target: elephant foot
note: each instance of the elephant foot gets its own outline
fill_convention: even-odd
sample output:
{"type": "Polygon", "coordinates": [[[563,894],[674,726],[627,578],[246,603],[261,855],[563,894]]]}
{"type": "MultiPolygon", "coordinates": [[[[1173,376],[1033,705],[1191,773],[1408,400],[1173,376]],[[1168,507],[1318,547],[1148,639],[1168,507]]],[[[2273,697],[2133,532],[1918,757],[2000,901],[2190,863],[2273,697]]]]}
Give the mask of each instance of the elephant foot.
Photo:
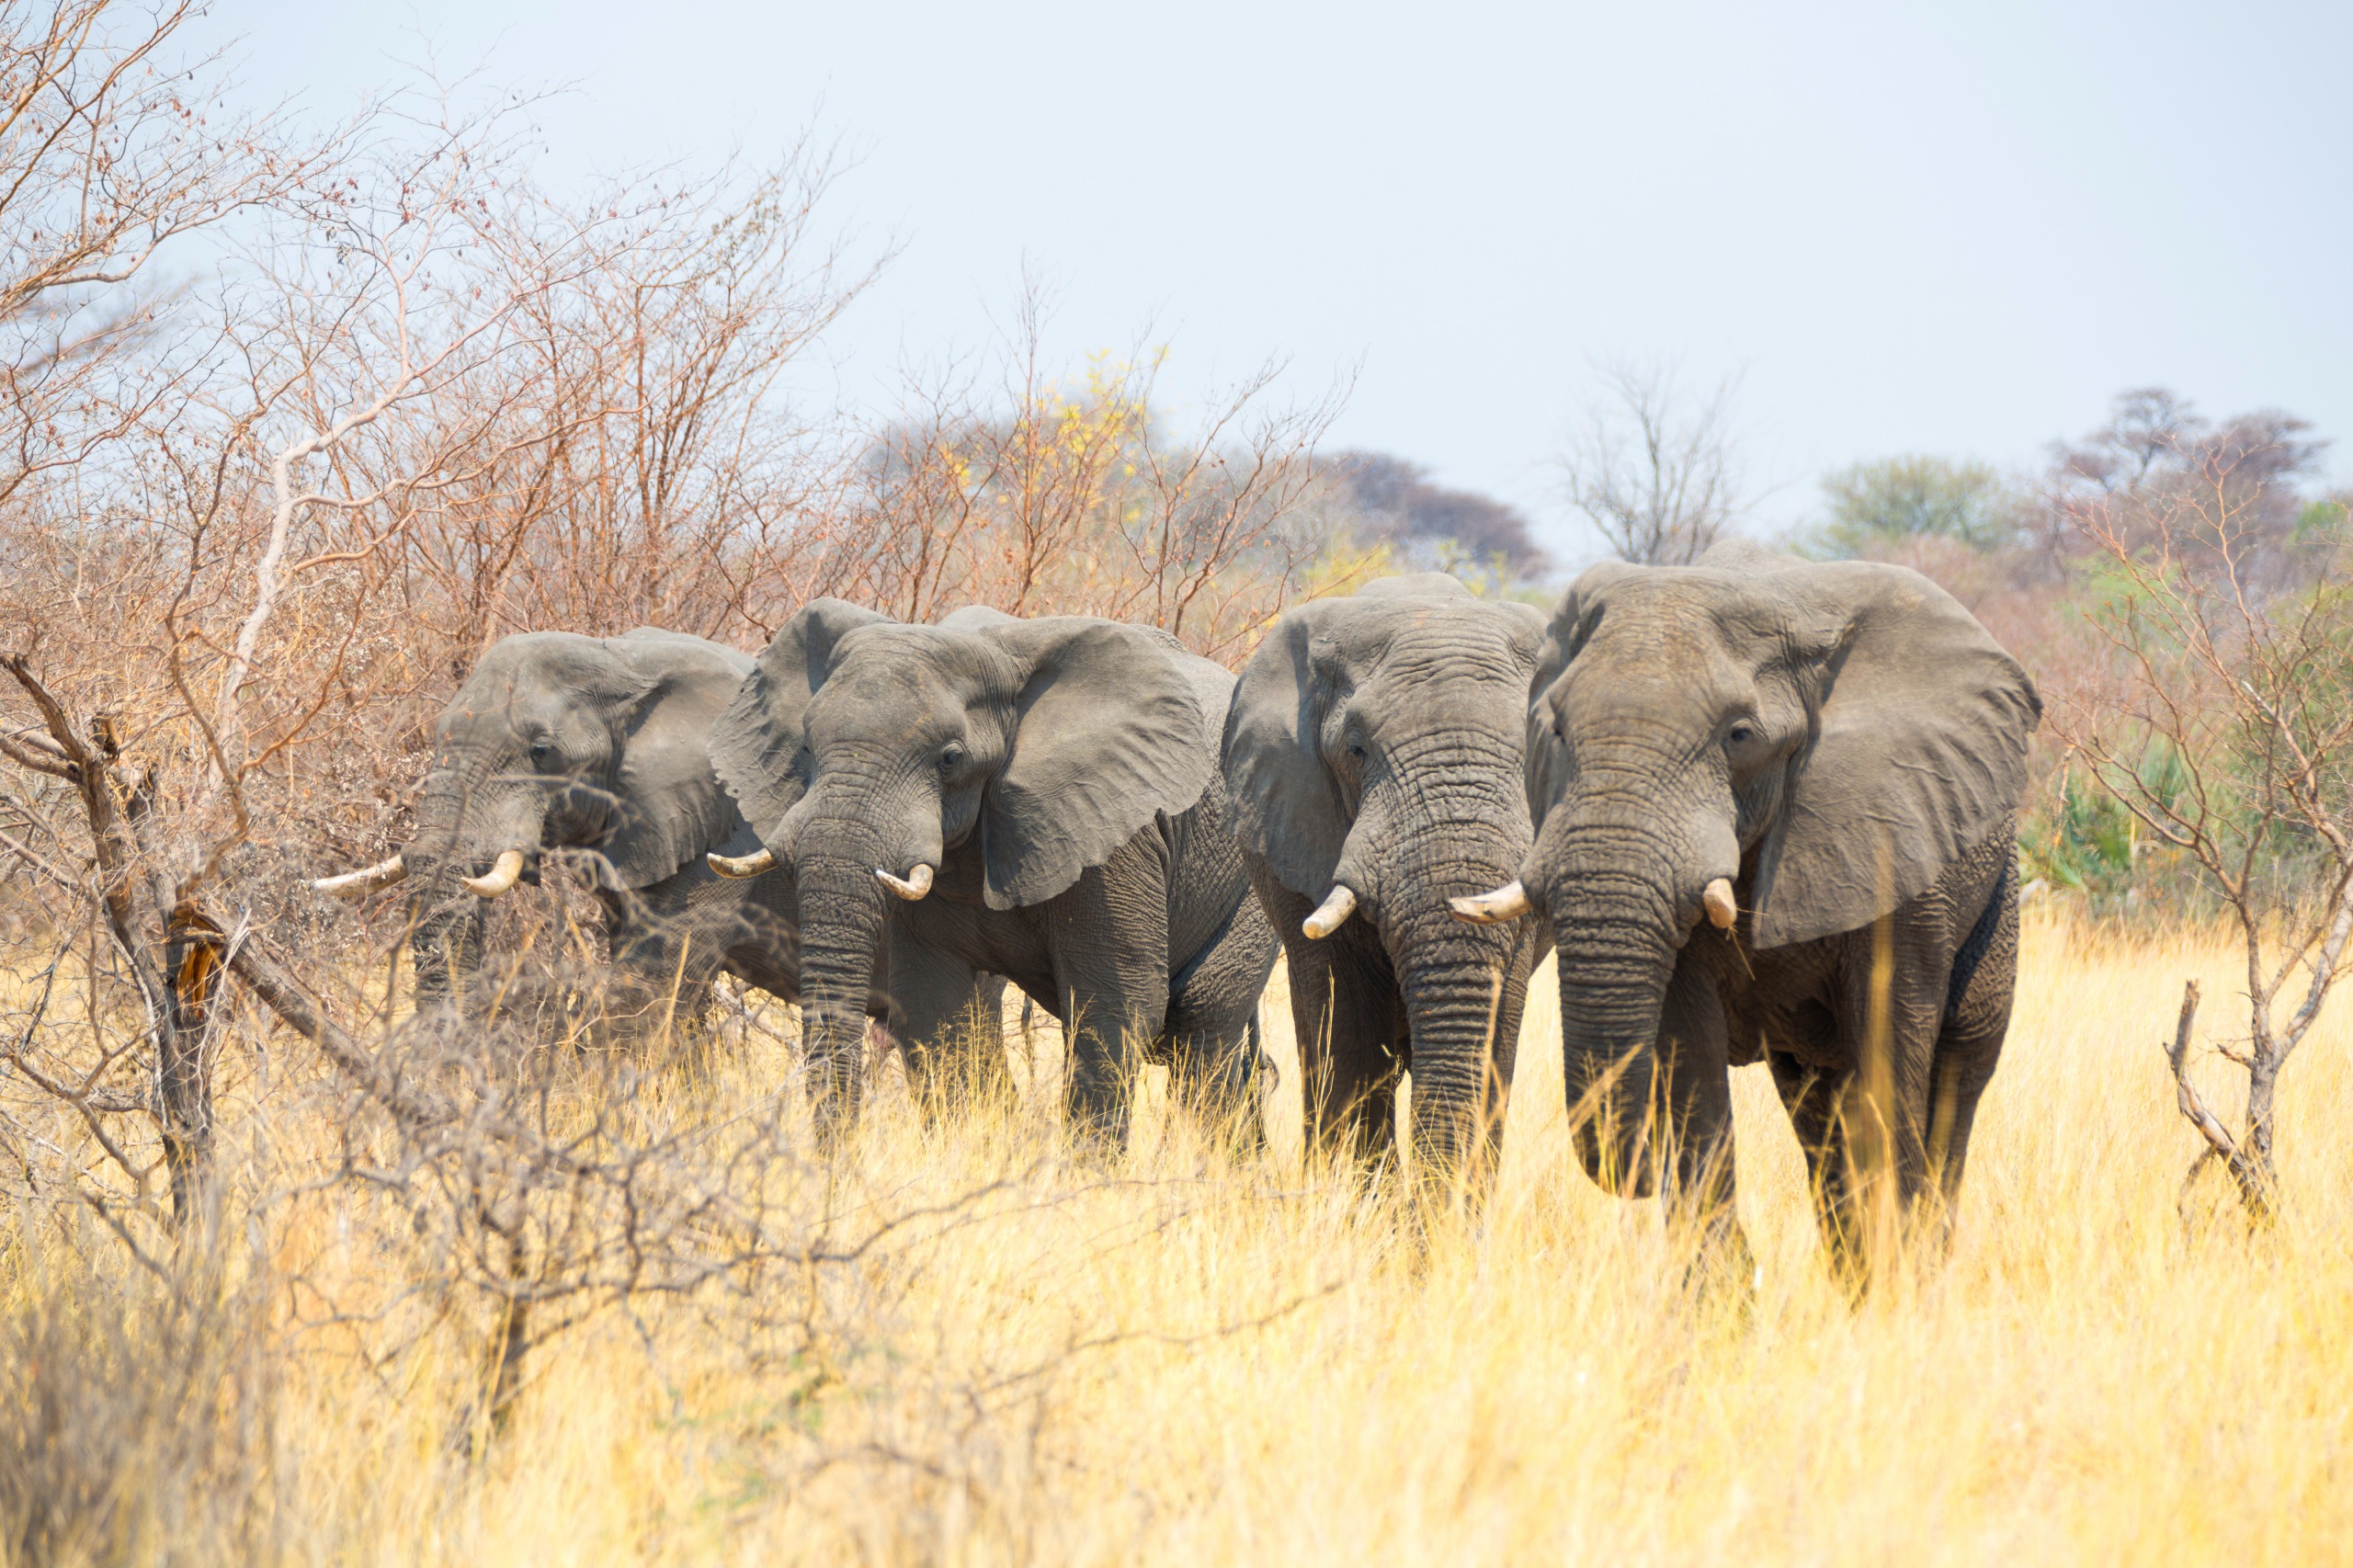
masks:
{"type": "Polygon", "coordinates": [[[1717,1213],[1697,1220],[1694,1244],[1685,1263],[1681,1283],[1686,1293],[1695,1303],[1712,1308],[1729,1308],[1745,1321],[1752,1312],[1763,1278],[1745,1233],[1727,1202],[1717,1213]]]}
{"type": "Polygon", "coordinates": [[[993,1040],[958,1041],[938,1045],[908,1044],[901,1047],[911,1094],[926,1125],[938,1130],[955,1117],[1010,1117],[1018,1101],[1002,1047],[993,1040]]]}
{"type": "Polygon", "coordinates": [[[1246,1059],[1238,1057],[1220,1069],[1198,1075],[1180,1073],[1171,1076],[1172,1096],[1192,1118],[1206,1142],[1226,1149],[1241,1159],[1261,1158],[1269,1147],[1266,1131],[1266,1117],[1268,1096],[1246,1059]]]}
{"type": "Polygon", "coordinates": [[[1131,1122],[1126,1105],[1116,1108],[1070,1107],[1065,1118],[1065,1142],[1071,1163],[1084,1168],[1103,1171],[1113,1170],[1123,1163],[1130,1145],[1131,1122]]]}

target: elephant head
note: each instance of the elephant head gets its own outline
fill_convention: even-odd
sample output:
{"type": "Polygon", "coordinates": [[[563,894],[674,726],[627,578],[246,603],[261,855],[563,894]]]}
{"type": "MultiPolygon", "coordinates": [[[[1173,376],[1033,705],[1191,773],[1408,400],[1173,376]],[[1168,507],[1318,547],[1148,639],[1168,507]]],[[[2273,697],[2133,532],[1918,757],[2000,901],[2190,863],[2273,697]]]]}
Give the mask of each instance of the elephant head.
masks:
{"type": "Polygon", "coordinates": [[[541,854],[553,848],[583,849],[602,890],[631,892],[667,879],[729,836],[740,820],[710,768],[709,732],[752,664],[748,656],[700,639],[642,629],[614,640],[546,631],[507,637],[491,647],[435,723],[432,768],[421,786],[412,839],[392,861],[316,884],[324,891],[341,892],[407,880],[413,889],[413,945],[419,1005],[446,999],[479,962],[482,904],[538,876],[541,854]]]}
{"type": "Polygon", "coordinates": [[[1916,572],[1879,563],[1807,563],[1734,542],[1682,569],[1603,563],[1585,572],[1555,608],[1532,686],[1526,772],[1538,833],[1518,881],[1465,909],[1465,918],[1501,918],[1529,910],[1551,920],[1558,946],[1567,1093],[1597,1113],[1578,1129],[1580,1153],[1597,1181],[1640,1185],[1651,1156],[1641,1142],[1653,1112],[1661,1012],[1682,950],[1703,920],[1763,951],[1863,928],[1929,889],[1947,867],[2009,822],[2021,792],[2040,702],[2028,676],[1960,603],[1916,572]]]}
{"type": "Polygon", "coordinates": [[[1215,766],[1202,704],[1173,640],[1156,631],[1079,616],[1021,620],[983,608],[961,611],[938,626],[908,625],[836,599],[818,599],[795,615],[778,633],[712,731],[712,761],[764,846],[756,856],[711,860],[724,874],[744,876],[789,866],[798,878],[803,1022],[824,1128],[855,1113],[862,1009],[892,901],[935,897],[1001,910],[1038,904],[1061,893],[1160,815],[1182,813],[1198,801],[1215,766]]]}
{"type": "Polygon", "coordinates": [[[1449,899],[1477,893],[1515,874],[1531,842],[1522,769],[1527,691],[1543,631],[1543,616],[1527,606],[1475,598],[1451,576],[1433,574],[1379,581],[1354,597],[1312,601],[1289,610],[1245,665],[1227,719],[1223,763],[1240,841],[1284,887],[1317,907],[1303,926],[1307,939],[1330,940],[1351,920],[1373,933],[1388,957],[1406,1017],[1410,1051],[1416,1146],[1430,1172],[1452,1170],[1468,1150],[1475,1114],[1501,1112],[1488,1098],[1489,1047],[1500,1039],[1507,1051],[1531,952],[1525,929],[1470,926],[1449,918],[1449,899]]]}

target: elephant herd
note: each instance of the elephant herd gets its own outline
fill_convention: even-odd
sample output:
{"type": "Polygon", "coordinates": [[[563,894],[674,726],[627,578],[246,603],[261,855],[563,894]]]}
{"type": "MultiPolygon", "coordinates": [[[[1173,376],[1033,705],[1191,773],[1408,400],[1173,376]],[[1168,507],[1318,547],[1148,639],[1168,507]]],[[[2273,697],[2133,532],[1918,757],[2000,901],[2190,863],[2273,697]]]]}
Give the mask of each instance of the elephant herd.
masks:
{"type": "Polygon", "coordinates": [[[1136,1069],[1157,1061],[1193,1105],[1256,1131],[1256,1006],[1278,952],[1286,957],[1311,1142],[1375,1165],[1392,1157],[1399,1076],[1411,1073],[1411,1143],[1423,1177],[1477,1181],[1496,1157],[1529,973],[1556,953],[1566,1081],[1581,1164],[1608,1191],[1669,1194],[1745,1274],[1745,1245],[1733,1215],[1730,1067],[1766,1061],[1811,1166],[1818,1221],[1842,1268],[1864,1262],[1858,1171],[1880,1158],[1905,1208],[1952,1197],[2009,1016],[2018,940],[2013,828],[2040,705],[2029,677],[1961,604],[1919,574],[1886,564],[1806,562],[1730,543],[1688,567],[1595,566],[1551,611],[1475,597],[1446,575],[1403,576],[1285,612],[1236,676],[1155,630],[1080,616],[1021,619],[976,607],[922,626],[829,598],[798,611],[757,658],[688,635],[525,633],[493,645],[440,717],[410,842],[391,860],[315,884],[343,893],[406,881],[419,1006],[458,1002],[480,962],[483,906],[559,855],[585,870],[607,913],[613,987],[643,1017],[690,1017],[722,971],[799,1005],[820,1131],[836,1137],[857,1116],[868,1019],[887,1028],[922,1085],[1004,1074],[995,1022],[1006,982],[1062,1020],[1069,1044],[1064,1112],[1082,1137],[1123,1141],[1136,1069]]]}

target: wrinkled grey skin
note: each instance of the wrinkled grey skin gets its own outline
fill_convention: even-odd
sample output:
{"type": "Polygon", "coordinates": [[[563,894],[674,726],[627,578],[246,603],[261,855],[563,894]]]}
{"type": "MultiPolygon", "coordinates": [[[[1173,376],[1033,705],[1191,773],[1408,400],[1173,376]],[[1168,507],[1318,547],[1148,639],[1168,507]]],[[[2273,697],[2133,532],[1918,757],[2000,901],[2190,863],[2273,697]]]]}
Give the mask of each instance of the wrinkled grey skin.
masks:
{"type": "Polygon", "coordinates": [[[1532,842],[1522,767],[1528,693],[1545,619],[1529,606],[1476,599],[1453,577],[1434,574],[1380,581],[1354,597],[1313,601],[1287,611],[1244,669],[1225,726],[1222,767],[1258,898],[1285,945],[1310,1141],[1378,1163],[1392,1152],[1396,1074],[1410,1070],[1416,1168],[1427,1181],[1478,1180],[1495,1169],[1529,972],[1550,944],[1538,921],[1477,927],[1450,917],[1449,898],[1484,892],[1515,876],[1532,842]],[[1354,915],[1321,940],[1302,932],[1304,919],[1340,884],[1358,895],[1354,915]]]}
{"type": "Polygon", "coordinates": [[[2018,942],[2013,826],[2040,703],[2028,676],[1959,603],[1915,572],[1871,563],[1810,564],[1733,543],[1686,569],[1598,565],[1581,576],[1554,610],[1532,689],[1527,769],[1539,830],[1520,879],[1557,937],[1568,1096],[1598,1113],[1576,1135],[1585,1168],[1606,1187],[1640,1196],[1662,1176],[1717,1261],[1747,1278],[1746,1244],[1732,1214],[1733,1133],[1727,1068],[1767,1059],[1811,1165],[1819,1221],[1836,1265],[1853,1287],[1868,1280],[1851,1153],[1868,1156],[1875,1128],[1893,1118],[1894,1181],[1906,1214],[1927,1196],[1956,1197],[1979,1097],[1995,1068],[2008,1022],[2018,942]],[[1729,934],[1703,920],[1702,890],[1718,877],[1733,879],[1740,914],[1729,934]],[[1873,1074],[1874,947],[1886,941],[1884,1075],[1873,1074]]]}
{"type": "MultiPolygon", "coordinates": [[[[491,647],[436,723],[433,767],[421,788],[415,836],[404,850],[415,926],[412,940],[420,1007],[460,999],[480,967],[483,902],[458,885],[459,877],[482,873],[507,847],[526,853],[525,881],[536,881],[545,856],[568,850],[604,907],[613,969],[606,1002],[609,1026],[625,1036],[699,1015],[722,971],[789,1001],[798,996],[799,965],[794,890],[789,876],[747,882],[720,879],[705,862],[706,852],[751,853],[757,844],[710,766],[710,728],[752,667],[750,655],[691,636],[642,629],[611,640],[552,631],[509,636],[491,647]]],[[[975,983],[968,972],[955,976],[955,1002],[970,1002],[975,983]]],[[[870,1009],[878,1018],[890,1012],[877,997],[870,1009]]],[[[904,1007],[888,1021],[907,1028],[904,1007]]]]}
{"type": "MultiPolygon", "coordinates": [[[[1066,1106],[1081,1131],[1115,1142],[1125,1138],[1133,1074],[1147,1052],[1170,1061],[1179,1087],[1217,1111],[1243,1113],[1258,1057],[1250,1036],[1276,949],[1224,821],[1215,736],[1233,677],[1156,631],[1078,616],[1025,620],[970,608],[936,626],[911,626],[835,599],[806,607],[779,631],[713,732],[712,759],[767,846],[798,876],[801,914],[803,1024],[817,1077],[820,1128],[835,1136],[854,1119],[859,1090],[855,1010],[880,952],[897,988],[903,954],[933,950],[1007,977],[1063,1022],[1071,1041],[1066,1106]],[[933,892],[917,903],[887,892],[876,870],[904,878],[926,864],[937,869],[933,892]]],[[[933,1070],[918,1051],[909,1064],[920,1077],[933,1070]]],[[[974,1071],[1003,1072],[994,1054],[974,1071]]]]}

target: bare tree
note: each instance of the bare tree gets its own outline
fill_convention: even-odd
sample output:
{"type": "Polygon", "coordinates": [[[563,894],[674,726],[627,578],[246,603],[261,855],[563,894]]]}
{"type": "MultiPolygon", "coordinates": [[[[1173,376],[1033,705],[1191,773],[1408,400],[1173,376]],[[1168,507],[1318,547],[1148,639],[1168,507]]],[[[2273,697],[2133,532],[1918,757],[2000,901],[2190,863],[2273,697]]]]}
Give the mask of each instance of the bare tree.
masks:
{"type": "MultiPolygon", "coordinates": [[[[397,839],[434,712],[492,638],[537,626],[612,632],[646,620],[751,643],[813,594],[851,591],[922,615],[950,592],[1039,614],[1071,608],[1148,619],[1211,651],[1245,646],[1325,543],[1303,519],[1319,487],[1308,456],[1331,408],[1267,409],[1267,377],[1246,381],[1183,437],[1160,427],[1148,355],[1057,381],[1029,345],[997,397],[974,395],[895,449],[795,407],[788,371],[870,275],[812,237],[830,165],[805,146],[768,169],[643,177],[561,196],[536,182],[511,108],[479,114],[427,90],[290,153],[278,120],[210,125],[222,62],[166,60],[186,6],[134,15],[89,0],[46,11],[0,1],[0,144],[17,183],[0,182],[0,1201],[48,1222],[102,1226],[168,1302],[188,1298],[225,1239],[318,1232],[324,1209],[378,1229],[388,1270],[340,1299],[286,1278],[291,1313],[392,1358],[454,1333],[480,1356],[479,1441],[517,1397],[528,1348],[600,1312],[652,1296],[736,1296],[784,1337],[864,1332],[881,1255],[1023,1194],[1053,1153],[979,1190],[869,1203],[808,1164],[786,1008],[734,998],[734,1020],[779,1069],[723,1105],[665,1081],[659,1055],[567,1050],[599,1008],[587,980],[576,1010],[540,1006],[527,986],[600,968],[559,874],[501,903],[517,950],[494,1015],[456,1028],[399,1017],[400,897],[328,914],[301,881],[327,843],[345,852],[397,839]],[[211,223],[210,267],[172,295],[139,293],[159,245],[211,223]]],[[[212,1365],[174,1340],[188,1383],[212,1365]]]]}
{"type": "Polygon", "coordinates": [[[301,142],[277,114],[223,118],[216,108],[219,56],[180,57],[174,52],[196,8],[187,0],[146,11],[99,0],[48,5],[0,2],[0,501],[40,473],[66,470],[132,430],[179,389],[181,367],[173,360],[123,352],[155,331],[172,296],[138,286],[158,256],[176,239],[300,192],[348,145],[358,123],[301,142]]]}
{"type": "MultiPolygon", "coordinates": [[[[48,856],[28,846],[18,858],[34,869],[97,863],[95,885],[63,884],[94,899],[143,1015],[174,1216],[184,1224],[198,1212],[210,1139],[210,999],[225,929],[205,907],[225,864],[256,832],[247,785],[299,741],[327,706],[359,618],[347,616],[339,636],[284,617],[321,580],[362,565],[406,526],[417,497],[461,477],[497,409],[440,430],[441,448],[416,469],[372,478],[351,457],[354,444],[497,350],[501,330],[528,295],[561,282],[543,276],[500,277],[490,289],[464,287],[446,273],[452,254],[493,248],[475,183],[494,127],[461,120],[336,187],[286,199],[300,239],[263,258],[252,288],[226,293],[208,351],[170,360],[174,402],[82,464],[82,494],[110,479],[148,505],[74,531],[100,534],[125,566],[105,594],[80,596],[99,622],[75,630],[64,616],[26,627],[26,639],[67,668],[83,717],[23,653],[6,665],[40,725],[7,753],[21,767],[74,787],[88,849],[53,815],[28,812],[27,829],[51,841],[48,856]],[[144,671],[97,681],[76,655],[110,647],[149,653],[144,671]]],[[[27,497],[29,506],[71,506],[71,492],[27,497]]]]}
{"type": "Polygon", "coordinates": [[[2119,658],[2109,680],[2085,682],[2064,722],[2065,741],[2156,845],[2187,861],[2237,929],[2246,960],[2245,1034],[2214,1048],[2247,1074],[2245,1125],[2234,1133],[2209,1106],[2189,1068],[2200,989],[2190,981],[2167,1053],[2179,1109],[2205,1142],[2190,1174],[2215,1161],[2230,1173],[2251,1223],[2268,1223],[2277,1211],[2276,1099],[2281,1070],[2310,1033],[2336,982],[2353,922],[2353,594],[2342,573],[2347,538],[2339,511],[2311,586],[2298,593],[2272,592],[2279,479],[2302,464],[2262,442],[2241,441],[2222,451],[2178,426],[2141,460],[2141,472],[2173,471],[2165,485],[2119,486],[2078,506],[2074,518],[2106,566],[2109,585],[2091,612],[2119,658]]]}
{"type": "Polygon", "coordinates": [[[2220,578],[2235,574],[2237,588],[2261,598],[2313,582],[2329,540],[2302,526],[2306,504],[2297,483],[2318,473],[2328,443],[2310,438],[2308,423],[2276,410],[2258,410],[2216,423],[2165,388],[2146,388],[2119,395],[2108,424],[2079,441],[2054,446],[2051,467],[2032,495],[2025,517],[2049,571],[2063,575],[2065,561],[2080,547],[2088,516],[2130,547],[2165,548],[2172,520],[2186,509],[2211,508],[2210,497],[2229,491],[2234,562],[2226,572],[2212,548],[2196,539],[2174,539],[2180,568],[2220,578]]]}
{"type": "Polygon", "coordinates": [[[1331,486],[1313,460],[1315,446],[1338,409],[1339,391],[1301,406],[1272,400],[1280,367],[1269,364],[1209,401],[1193,429],[1171,431],[1156,400],[1165,348],[1093,356],[1076,375],[1058,376],[1042,355],[1042,303],[1033,287],[1000,362],[1001,381],[983,394],[965,381],[910,388],[907,413],[876,437],[858,463],[838,541],[856,555],[852,590],[910,619],[923,619],[964,603],[986,603],[1012,614],[1086,613],[1159,625],[1210,657],[1236,655],[1281,608],[1305,566],[1329,544],[1322,530],[1302,526],[1331,486]]]}
{"type": "Polygon", "coordinates": [[[1735,525],[1752,503],[1733,426],[1738,380],[1726,380],[1696,400],[1684,396],[1672,366],[1613,363],[1597,369],[1605,395],[1591,406],[1560,458],[1566,501],[1590,522],[1620,559],[1644,564],[1689,564],[1735,525]]]}

